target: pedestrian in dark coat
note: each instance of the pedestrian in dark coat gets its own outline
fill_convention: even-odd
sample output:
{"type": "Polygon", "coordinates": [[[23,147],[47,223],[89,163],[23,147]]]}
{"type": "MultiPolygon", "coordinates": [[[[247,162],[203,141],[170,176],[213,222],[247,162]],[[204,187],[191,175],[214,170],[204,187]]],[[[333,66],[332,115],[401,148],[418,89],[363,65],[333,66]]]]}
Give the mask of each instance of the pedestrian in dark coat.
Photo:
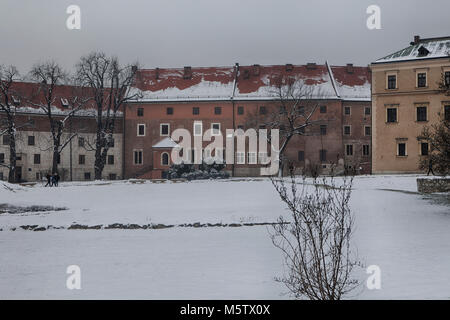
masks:
{"type": "Polygon", "coordinates": [[[45,187],[50,186],[51,186],[51,176],[48,172],[46,176],[47,181],[47,185],[46,183],[45,187]]]}
{"type": "Polygon", "coordinates": [[[430,173],[431,172],[433,176],[435,175],[433,171],[433,167],[432,160],[430,157],[428,164],[428,170],[427,177],[430,173]]]}

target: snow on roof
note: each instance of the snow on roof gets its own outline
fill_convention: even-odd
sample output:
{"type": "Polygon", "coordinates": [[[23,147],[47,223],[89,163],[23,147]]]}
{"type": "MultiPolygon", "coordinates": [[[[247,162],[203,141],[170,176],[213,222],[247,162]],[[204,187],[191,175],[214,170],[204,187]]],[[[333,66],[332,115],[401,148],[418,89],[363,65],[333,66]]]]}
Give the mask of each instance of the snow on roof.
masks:
{"type": "Polygon", "coordinates": [[[154,145],[153,144],[152,148],[174,148],[179,147],[179,145],[173,141],[170,137],[167,137],[165,138],[154,145]]]}
{"type": "Polygon", "coordinates": [[[422,39],[417,44],[413,44],[408,47],[389,55],[379,59],[374,62],[374,64],[380,63],[384,63],[404,61],[420,60],[425,59],[432,59],[450,57],[450,37],[442,37],[444,38],[422,39]],[[430,52],[426,55],[421,55],[419,51],[424,50],[420,48],[424,48],[430,52]]]}
{"type": "MultiPolygon", "coordinates": [[[[208,101],[219,100],[269,100],[276,99],[276,89],[280,79],[287,77],[302,81],[311,93],[311,98],[324,99],[339,99],[331,72],[326,65],[317,65],[280,65],[262,66],[258,65],[246,66],[240,66],[237,75],[235,67],[218,67],[155,69],[145,69],[139,70],[131,92],[140,94],[135,101],[144,102],[150,102],[198,100],[208,101]]],[[[345,98],[350,98],[358,100],[370,100],[370,80],[367,67],[355,67],[354,75],[355,79],[343,77],[340,78],[339,86],[345,98]]]]}
{"type": "Polygon", "coordinates": [[[368,67],[363,67],[351,66],[351,72],[348,72],[348,66],[331,66],[332,75],[335,81],[336,87],[337,92],[341,99],[345,100],[358,101],[371,101],[371,77],[368,67]]]}
{"type": "Polygon", "coordinates": [[[138,71],[134,88],[131,91],[132,94],[139,92],[142,96],[137,99],[140,101],[152,101],[196,99],[203,100],[226,100],[230,99],[233,93],[234,81],[234,76],[235,72],[233,67],[213,67],[211,68],[189,68],[187,77],[185,77],[185,68],[163,69],[143,69],[138,71]]]}

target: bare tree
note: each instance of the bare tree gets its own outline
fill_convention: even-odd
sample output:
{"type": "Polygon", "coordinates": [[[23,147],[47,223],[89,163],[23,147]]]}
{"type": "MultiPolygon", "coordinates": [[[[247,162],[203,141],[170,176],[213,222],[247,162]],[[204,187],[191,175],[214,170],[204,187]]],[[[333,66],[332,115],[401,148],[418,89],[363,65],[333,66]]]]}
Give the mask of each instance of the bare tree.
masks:
{"type": "Polygon", "coordinates": [[[9,147],[9,162],[0,163],[0,165],[9,169],[8,182],[12,183],[17,182],[16,171],[17,154],[16,151],[17,131],[22,127],[27,125],[27,123],[19,124],[16,119],[16,107],[20,100],[18,93],[14,89],[14,83],[21,79],[17,70],[14,66],[6,66],[0,65],[0,110],[5,116],[1,117],[0,130],[0,136],[7,136],[9,147]]]}
{"type": "MultiPolygon", "coordinates": [[[[450,96],[450,72],[446,71],[448,72],[442,72],[440,81],[438,83],[439,90],[447,96],[450,96]]],[[[450,58],[450,53],[449,56],[450,58]]]]}
{"type": "Polygon", "coordinates": [[[271,179],[274,187],[290,211],[290,216],[288,220],[280,217],[271,234],[273,244],[282,251],[287,269],[287,274],[277,280],[284,284],[292,295],[297,299],[306,298],[314,300],[339,300],[353,290],[359,285],[359,281],[352,277],[352,271],[359,263],[351,249],[351,240],[354,223],[354,218],[349,207],[349,203],[353,178],[344,178],[340,185],[332,178],[313,179],[313,184],[308,186],[305,180],[299,182],[292,170],[290,180],[280,179],[271,179]]]}
{"type": "Polygon", "coordinates": [[[450,118],[446,119],[444,115],[438,123],[433,125],[424,127],[421,133],[417,138],[420,141],[428,143],[429,150],[427,156],[421,158],[419,163],[420,169],[424,170],[429,169],[433,169],[438,173],[442,175],[450,174],[450,118]]]}
{"type": "MultiPolygon", "coordinates": [[[[281,76],[275,82],[275,84],[270,91],[270,95],[274,98],[274,104],[279,105],[262,113],[257,114],[248,114],[246,121],[246,126],[253,127],[262,126],[267,129],[278,129],[280,142],[279,159],[280,163],[279,175],[282,176],[286,162],[285,151],[289,143],[294,136],[304,136],[314,134],[312,130],[308,132],[307,128],[324,122],[324,120],[319,120],[312,118],[320,104],[323,94],[313,86],[306,84],[304,80],[300,78],[281,76]]],[[[271,137],[269,133],[266,138],[270,141],[271,137]]]]}
{"type": "Polygon", "coordinates": [[[36,89],[32,92],[28,98],[28,102],[32,105],[39,108],[47,117],[50,125],[51,137],[51,146],[48,148],[51,149],[53,155],[52,162],[52,173],[57,172],[58,166],[58,161],[63,150],[78,133],[63,134],[67,132],[67,126],[71,119],[76,116],[77,112],[84,108],[89,98],[83,97],[75,94],[72,86],[72,94],[64,99],[69,110],[61,110],[56,107],[57,93],[59,86],[66,85],[69,83],[69,76],[58,64],[53,61],[49,61],[43,63],[37,64],[33,67],[30,73],[31,78],[37,83],[36,89]]]}
{"type": "Polygon", "coordinates": [[[101,52],[95,52],[83,57],[82,57],[76,67],[76,78],[79,85],[87,87],[91,89],[96,108],[96,137],[93,143],[88,142],[86,147],[95,152],[95,179],[101,179],[103,170],[106,163],[107,154],[113,142],[117,119],[123,107],[128,101],[136,98],[137,94],[130,94],[130,87],[134,80],[138,68],[137,64],[121,66],[116,57],[109,57],[101,52]]]}

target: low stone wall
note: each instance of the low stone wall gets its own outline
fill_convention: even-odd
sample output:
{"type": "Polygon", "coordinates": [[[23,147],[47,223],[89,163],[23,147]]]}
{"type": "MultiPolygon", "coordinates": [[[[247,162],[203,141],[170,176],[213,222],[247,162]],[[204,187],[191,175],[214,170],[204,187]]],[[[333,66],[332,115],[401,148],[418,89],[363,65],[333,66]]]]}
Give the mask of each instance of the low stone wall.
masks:
{"type": "Polygon", "coordinates": [[[447,192],[450,192],[450,179],[448,178],[443,178],[423,179],[418,178],[417,181],[418,192],[423,193],[447,192]]]}

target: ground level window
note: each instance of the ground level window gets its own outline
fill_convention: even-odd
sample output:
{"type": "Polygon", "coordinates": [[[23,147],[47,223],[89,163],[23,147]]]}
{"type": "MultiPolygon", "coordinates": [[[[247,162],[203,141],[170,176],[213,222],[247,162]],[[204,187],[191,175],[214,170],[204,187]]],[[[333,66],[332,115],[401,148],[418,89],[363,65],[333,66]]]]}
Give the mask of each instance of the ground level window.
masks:
{"type": "Polygon", "coordinates": [[[161,165],[166,166],[170,165],[169,164],[169,154],[166,152],[165,152],[161,154],[161,165]]]}
{"type": "Polygon", "coordinates": [[[397,148],[397,155],[403,157],[407,155],[406,150],[406,143],[398,143],[397,148]]]}
{"type": "Polygon", "coordinates": [[[268,162],[268,153],[266,152],[260,152],[258,153],[259,163],[262,164],[267,164],[268,162]]]}
{"type": "Polygon", "coordinates": [[[135,150],[134,153],[134,163],[135,165],[139,165],[143,163],[143,151],[141,150],[135,150]]]}
{"type": "Polygon", "coordinates": [[[113,173],[112,173],[110,174],[109,175],[109,180],[116,180],[117,179],[117,175],[113,173]]]}
{"type": "Polygon", "coordinates": [[[369,156],[370,154],[370,146],[368,145],[363,145],[362,152],[364,157],[365,156],[369,156]]]}
{"type": "Polygon", "coordinates": [[[421,145],[421,155],[423,156],[427,156],[429,153],[429,144],[425,142],[422,142],[421,145]]]}
{"type": "Polygon", "coordinates": [[[84,175],[84,179],[87,180],[91,180],[91,173],[89,172],[85,172],[84,175]]]}
{"type": "Polygon", "coordinates": [[[4,163],[5,161],[5,154],[4,153],[0,153],[0,163],[4,163]]]}
{"type": "Polygon", "coordinates": [[[248,155],[248,163],[251,164],[256,164],[257,162],[256,152],[249,152],[248,155]]]}
{"type": "Polygon", "coordinates": [[[298,151],[298,161],[303,162],[304,160],[304,155],[305,157],[304,151],[298,151]]]}
{"type": "Polygon", "coordinates": [[[346,155],[348,156],[352,156],[353,154],[353,145],[346,145],[346,155]]]}
{"type": "Polygon", "coordinates": [[[108,165],[113,165],[114,163],[114,155],[108,155],[107,161],[108,165]]]}
{"type": "Polygon", "coordinates": [[[236,155],[236,163],[239,164],[245,164],[245,153],[243,152],[237,152],[236,155]]]}

